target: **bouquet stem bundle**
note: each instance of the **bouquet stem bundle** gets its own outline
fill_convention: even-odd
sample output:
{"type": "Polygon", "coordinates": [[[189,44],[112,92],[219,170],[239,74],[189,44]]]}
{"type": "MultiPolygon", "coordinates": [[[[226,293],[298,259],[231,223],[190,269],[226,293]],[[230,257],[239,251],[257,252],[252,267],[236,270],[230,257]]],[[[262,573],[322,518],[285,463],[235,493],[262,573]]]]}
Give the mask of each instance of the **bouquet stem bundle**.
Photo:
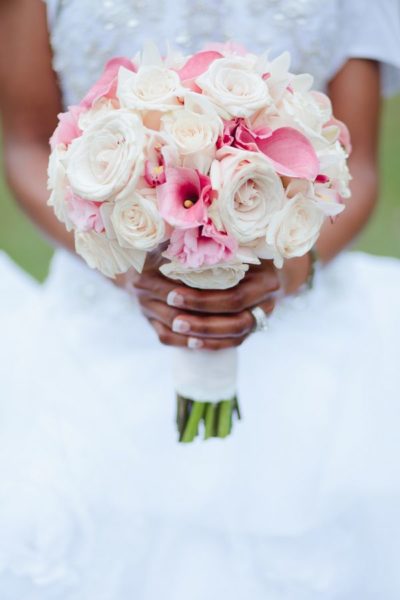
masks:
{"type": "Polygon", "coordinates": [[[179,435],[179,441],[183,443],[190,443],[203,432],[204,439],[208,439],[213,437],[224,438],[231,434],[235,414],[237,419],[241,419],[240,411],[237,397],[221,401],[217,403],[213,402],[201,402],[192,400],[177,394],[177,424],[179,435]]]}

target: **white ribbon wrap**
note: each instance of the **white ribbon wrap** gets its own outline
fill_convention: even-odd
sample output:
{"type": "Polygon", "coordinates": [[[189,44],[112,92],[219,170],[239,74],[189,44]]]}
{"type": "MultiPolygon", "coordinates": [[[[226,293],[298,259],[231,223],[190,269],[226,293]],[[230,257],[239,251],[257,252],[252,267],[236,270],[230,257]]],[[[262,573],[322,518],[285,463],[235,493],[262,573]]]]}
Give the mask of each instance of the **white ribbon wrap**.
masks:
{"type": "Polygon", "coordinates": [[[232,399],[236,394],[238,359],[238,352],[236,348],[231,348],[217,351],[197,350],[192,350],[176,347],[173,366],[176,392],[186,398],[197,401],[208,402],[216,402],[232,399]]]}

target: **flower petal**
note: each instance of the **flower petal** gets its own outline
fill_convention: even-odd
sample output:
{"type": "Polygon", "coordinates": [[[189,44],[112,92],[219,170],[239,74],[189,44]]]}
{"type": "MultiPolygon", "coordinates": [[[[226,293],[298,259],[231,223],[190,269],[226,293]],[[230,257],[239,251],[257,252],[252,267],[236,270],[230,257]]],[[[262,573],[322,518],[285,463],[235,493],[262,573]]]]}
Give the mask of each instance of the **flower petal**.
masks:
{"type": "Polygon", "coordinates": [[[135,66],[131,60],[123,57],[116,57],[107,62],[103,73],[99,80],[95,83],[81,102],[80,105],[89,108],[100,98],[103,97],[114,96],[116,92],[117,77],[120,67],[122,66],[131,71],[135,72],[135,66]]]}
{"type": "MultiPolygon", "coordinates": [[[[165,183],[157,187],[157,199],[160,212],[164,219],[172,226],[184,228],[191,228],[202,224],[206,217],[206,208],[202,192],[204,188],[205,180],[201,181],[199,175],[194,169],[167,167],[165,171],[166,179],[165,183]],[[191,196],[196,196],[197,199],[191,208],[184,208],[184,202],[187,199],[191,199],[191,196]]],[[[209,184],[209,178],[205,178],[209,184]]]]}
{"type": "Polygon", "coordinates": [[[269,137],[256,139],[259,150],[266,155],[278,173],[282,175],[313,180],[316,178],[319,172],[319,161],[315,151],[312,145],[304,135],[295,129],[290,127],[283,127],[274,131],[269,137]]]}
{"type": "Polygon", "coordinates": [[[199,52],[192,56],[185,64],[182,68],[177,71],[181,81],[190,80],[194,79],[199,76],[206,71],[211,63],[215,60],[224,57],[220,52],[212,51],[206,51],[204,52],[199,52]]]}

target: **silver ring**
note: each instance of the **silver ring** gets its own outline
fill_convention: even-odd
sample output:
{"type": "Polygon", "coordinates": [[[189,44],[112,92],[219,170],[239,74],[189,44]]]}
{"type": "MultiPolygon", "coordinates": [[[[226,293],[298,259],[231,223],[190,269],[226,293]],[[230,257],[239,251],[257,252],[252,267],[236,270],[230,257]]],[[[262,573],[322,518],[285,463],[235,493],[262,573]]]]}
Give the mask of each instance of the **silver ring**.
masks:
{"type": "Polygon", "coordinates": [[[268,328],[268,318],[264,310],[261,307],[257,306],[250,310],[255,322],[254,329],[253,327],[253,332],[266,331],[268,328]]]}

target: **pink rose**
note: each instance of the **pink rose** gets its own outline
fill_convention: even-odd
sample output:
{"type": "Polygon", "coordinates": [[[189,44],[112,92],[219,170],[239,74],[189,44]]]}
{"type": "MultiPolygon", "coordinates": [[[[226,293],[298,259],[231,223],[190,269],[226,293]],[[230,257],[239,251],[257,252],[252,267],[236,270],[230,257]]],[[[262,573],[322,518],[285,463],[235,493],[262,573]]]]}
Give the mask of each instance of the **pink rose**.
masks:
{"type": "Polygon", "coordinates": [[[75,139],[83,135],[78,123],[80,115],[86,110],[80,106],[71,106],[67,112],[58,114],[59,123],[50,140],[51,149],[54,150],[59,145],[63,145],[67,146],[75,139]]]}
{"type": "Polygon", "coordinates": [[[105,229],[103,221],[100,212],[101,203],[85,200],[79,196],[70,191],[66,197],[67,207],[67,212],[70,219],[73,224],[78,231],[83,232],[95,231],[97,233],[102,233],[105,229]]]}
{"type": "Polygon", "coordinates": [[[271,128],[267,127],[264,127],[251,130],[246,123],[245,119],[241,118],[235,118],[228,121],[225,121],[223,133],[217,143],[217,147],[220,148],[224,146],[232,146],[244,149],[250,151],[259,151],[258,141],[270,137],[273,132],[271,128]]]}
{"type": "Polygon", "coordinates": [[[207,207],[212,203],[212,190],[210,178],[202,174],[196,170],[180,167],[171,167],[167,166],[165,169],[166,182],[157,187],[157,199],[160,212],[164,219],[171,225],[175,227],[185,228],[192,228],[204,224],[207,219],[207,207]]]}
{"type": "Polygon", "coordinates": [[[172,260],[175,259],[189,268],[198,268],[204,266],[211,266],[232,259],[237,249],[236,239],[224,232],[217,231],[213,223],[210,221],[203,226],[185,230],[175,229],[171,236],[170,244],[165,254],[166,257],[172,260]]]}
{"type": "Polygon", "coordinates": [[[136,68],[132,61],[123,57],[117,57],[108,61],[101,77],[92,87],[83,99],[79,105],[89,110],[94,105],[96,101],[103,97],[114,99],[116,98],[117,83],[119,70],[121,66],[125,67],[128,71],[136,72],[136,68]]]}

